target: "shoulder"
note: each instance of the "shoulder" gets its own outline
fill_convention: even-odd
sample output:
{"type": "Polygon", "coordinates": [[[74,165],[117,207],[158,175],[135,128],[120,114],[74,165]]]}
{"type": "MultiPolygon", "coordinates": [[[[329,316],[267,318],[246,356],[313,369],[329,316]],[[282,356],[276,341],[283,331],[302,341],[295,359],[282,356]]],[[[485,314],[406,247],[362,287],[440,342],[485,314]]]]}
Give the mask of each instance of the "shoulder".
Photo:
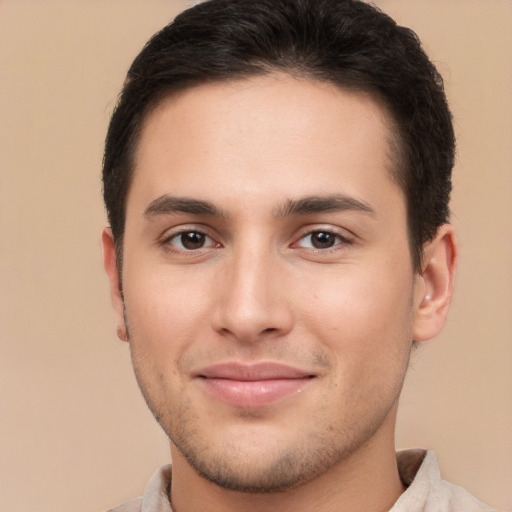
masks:
{"type": "Polygon", "coordinates": [[[142,497],[138,497],[123,503],[113,508],[108,510],[107,512],[140,512],[142,503],[142,497]]]}
{"type": "Polygon", "coordinates": [[[141,510],[155,512],[172,512],[168,497],[170,489],[172,472],[171,465],[166,465],[157,469],[150,479],[144,491],[143,496],[127,501],[115,507],[108,510],[107,512],[141,512],[141,510]]]}
{"type": "MultiPolygon", "coordinates": [[[[446,510],[450,511],[455,510],[462,510],[465,512],[498,512],[496,509],[482,502],[464,488],[458,486],[442,480],[432,496],[432,502],[446,503],[447,505],[446,510]]],[[[432,508],[432,510],[438,510],[433,508],[432,508]]]]}
{"type": "Polygon", "coordinates": [[[122,503],[116,507],[107,510],[107,512],[140,512],[142,505],[142,496],[129,501],[122,503]]]}
{"type": "Polygon", "coordinates": [[[400,476],[407,489],[397,501],[391,512],[497,512],[495,509],[483,503],[466,490],[442,479],[435,452],[415,449],[397,453],[397,459],[400,476]]]}
{"type": "Polygon", "coordinates": [[[428,451],[422,466],[425,466],[426,472],[430,473],[430,494],[427,507],[426,512],[456,511],[473,512],[497,512],[496,509],[482,502],[467,490],[442,479],[440,472],[436,455],[433,451],[428,451]]]}

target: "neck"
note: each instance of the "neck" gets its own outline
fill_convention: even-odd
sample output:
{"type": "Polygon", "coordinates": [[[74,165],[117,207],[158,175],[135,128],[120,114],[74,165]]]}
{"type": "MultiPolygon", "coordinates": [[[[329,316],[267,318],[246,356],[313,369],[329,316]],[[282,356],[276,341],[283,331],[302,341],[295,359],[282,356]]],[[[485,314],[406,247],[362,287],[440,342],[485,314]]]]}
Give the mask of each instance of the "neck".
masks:
{"type": "Polygon", "coordinates": [[[200,510],[204,512],[233,512],[243,510],[247,512],[293,512],[314,510],[320,512],[384,512],[390,509],[403,491],[403,487],[398,472],[394,446],[394,420],[390,426],[384,425],[367,443],[342,460],[339,464],[309,482],[288,490],[270,493],[249,493],[233,491],[222,488],[206,480],[195,472],[174,445],[171,445],[173,472],[171,488],[171,500],[174,512],[190,512],[200,510]]]}

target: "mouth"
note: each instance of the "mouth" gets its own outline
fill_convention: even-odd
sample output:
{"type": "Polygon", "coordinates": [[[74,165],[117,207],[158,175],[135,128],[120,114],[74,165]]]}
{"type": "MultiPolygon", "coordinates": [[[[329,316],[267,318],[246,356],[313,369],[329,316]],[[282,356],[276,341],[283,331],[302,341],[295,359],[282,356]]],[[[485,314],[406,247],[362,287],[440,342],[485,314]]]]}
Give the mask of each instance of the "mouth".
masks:
{"type": "Polygon", "coordinates": [[[309,384],[317,376],[294,367],[275,363],[244,364],[240,363],[225,363],[203,368],[196,376],[209,395],[233,407],[255,409],[271,405],[284,399],[300,394],[309,384]]]}

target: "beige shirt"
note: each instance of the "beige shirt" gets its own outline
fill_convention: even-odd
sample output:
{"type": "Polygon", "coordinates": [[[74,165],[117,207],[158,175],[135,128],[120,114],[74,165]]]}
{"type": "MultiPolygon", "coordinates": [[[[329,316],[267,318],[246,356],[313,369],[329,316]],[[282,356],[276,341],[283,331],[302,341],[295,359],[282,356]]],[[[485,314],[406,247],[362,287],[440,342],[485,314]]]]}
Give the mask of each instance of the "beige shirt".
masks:
{"type": "MultiPolygon", "coordinates": [[[[398,452],[397,457],[399,473],[403,483],[407,488],[389,512],[497,512],[497,510],[482,503],[464,489],[444,481],[441,477],[436,455],[433,451],[415,449],[398,452]]],[[[167,465],[160,468],[151,478],[146,488],[143,496],[125,503],[107,512],[172,512],[169,500],[169,493],[171,478],[171,466],[167,465]]]]}

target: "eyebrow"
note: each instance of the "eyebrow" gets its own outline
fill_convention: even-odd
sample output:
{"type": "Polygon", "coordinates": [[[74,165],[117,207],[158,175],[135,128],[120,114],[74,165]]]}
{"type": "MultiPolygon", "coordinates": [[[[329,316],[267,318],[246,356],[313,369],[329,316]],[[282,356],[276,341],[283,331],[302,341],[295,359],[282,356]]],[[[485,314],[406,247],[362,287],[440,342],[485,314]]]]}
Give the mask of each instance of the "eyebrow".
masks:
{"type": "Polygon", "coordinates": [[[343,194],[335,194],[323,196],[310,196],[298,199],[291,199],[285,202],[275,213],[276,217],[282,217],[304,215],[309,215],[317,213],[347,211],[356,211],[366,213],[375,216],[375,211],[368,203],[343,194]]]}
{"type": "MultiPolygon", "coordinates": [[[[356,211],[375,215],[373,208],[366,202],[341,194],[321,196],[309,196],[298,199],[290,199],[274,211],[274,216],[278,218],[327,212],[356,211]]],[[[227,215],[219,208],[212,203],[207,201],[184,197],[176,197],[169,195],[163,195],[152,201],[144,211],[144,217],[152,217],[160,215],[171,215],[177,213],[185,213],[226,219],[227,215]]]]}
{"type": "Polygon", "coordinates": [[[163,195],[151,202],[145,210],[143,215],[146,217],[151,217],[161,215],[168,215],[176,213],[184,213],[209,216],[221,218],[226,218],[226,216],[221,209],[209,202],[201,200],[184,197],[176,197],[168,195],[163,195]]]}

